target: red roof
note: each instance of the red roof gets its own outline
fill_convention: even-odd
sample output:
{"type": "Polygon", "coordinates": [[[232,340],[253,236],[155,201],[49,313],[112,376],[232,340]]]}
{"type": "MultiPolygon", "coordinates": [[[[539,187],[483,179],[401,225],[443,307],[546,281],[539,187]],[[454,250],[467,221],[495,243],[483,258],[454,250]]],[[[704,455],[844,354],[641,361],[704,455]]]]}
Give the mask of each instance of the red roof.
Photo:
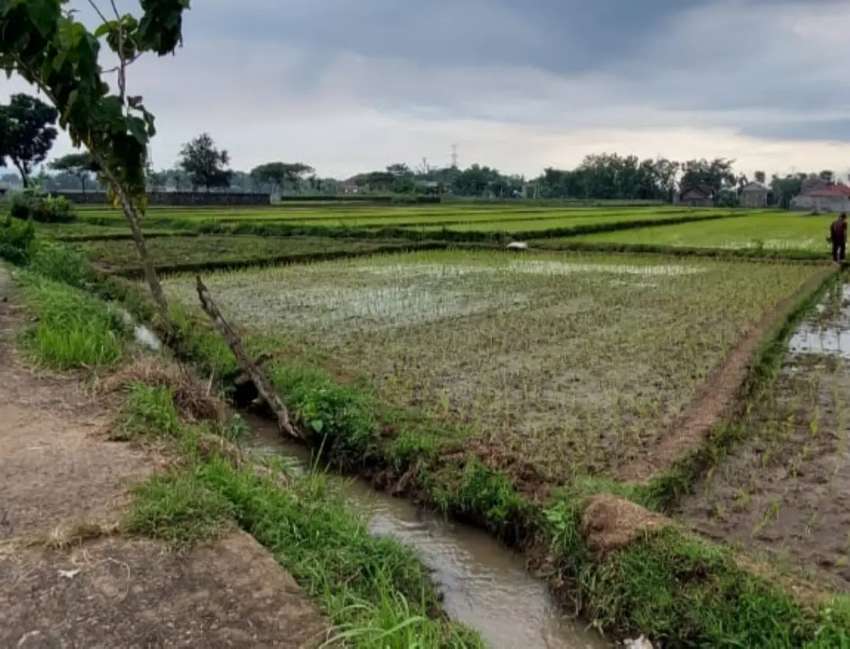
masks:
{"type": "Polygon", "coordinates": [[[850,187],[840,183],[838,184],[816,188],[806,193],[805,195],[818,198],[850,198],[850,187]]]}

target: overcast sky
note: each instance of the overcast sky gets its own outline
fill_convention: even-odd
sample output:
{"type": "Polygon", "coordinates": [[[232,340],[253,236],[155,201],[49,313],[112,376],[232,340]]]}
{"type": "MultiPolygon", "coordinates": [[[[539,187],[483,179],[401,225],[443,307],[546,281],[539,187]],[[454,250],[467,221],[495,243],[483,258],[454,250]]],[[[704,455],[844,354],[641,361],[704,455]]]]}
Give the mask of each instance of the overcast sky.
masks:
{"type": "MultiPolygon", "coordinates": [[[[343,177],[395,163],[446,165],[456,143],[461,167],[478,161],[508,172],[537,175],[547,166],[572,167],[590,152],[615,152],[683,159],[720,156],[737,159],[741,171],[850,170],[850,2],[844,0],[233,0],[195,0],[185,19],[183,48],[173,57],[148,59],[132,69],[130,87],[158,117],[159,133],[152,148],[156,168],[173,165],[181,144],[204,130],[231,153],[233,167],[245,169],[270,160],[301,161],[314,165],[321,175],[343,177]]],[[[0,96],[26,87],[2,79],[0,96]]],[[[125,0],[121,7],[136,9],[136,3],[125,0]]]]}

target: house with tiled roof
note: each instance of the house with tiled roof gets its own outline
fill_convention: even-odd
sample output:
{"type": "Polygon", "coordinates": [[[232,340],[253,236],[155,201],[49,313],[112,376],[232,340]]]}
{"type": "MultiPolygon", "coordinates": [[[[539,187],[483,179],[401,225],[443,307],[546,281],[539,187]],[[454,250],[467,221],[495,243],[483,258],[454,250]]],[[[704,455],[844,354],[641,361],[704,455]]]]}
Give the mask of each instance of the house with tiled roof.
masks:
{"type": "Polygon", "coordinates": [[[834,183],[826,181],[807,182],[801,194],[794,198],[791,202],[791,209],[819,213],[829,213],[850,212],[850,187],[841,183],[834,183]]]}

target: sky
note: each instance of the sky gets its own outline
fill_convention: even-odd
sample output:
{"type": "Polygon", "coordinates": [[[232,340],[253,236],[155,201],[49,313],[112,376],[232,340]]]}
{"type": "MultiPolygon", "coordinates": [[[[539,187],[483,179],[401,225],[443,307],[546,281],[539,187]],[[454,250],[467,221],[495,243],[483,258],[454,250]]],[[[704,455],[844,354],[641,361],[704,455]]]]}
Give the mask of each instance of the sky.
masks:
{"type": "MultiPolygon", "coordinates": [[[[155,168],[172,167],[182,144],[205,130],[231,155],[233,168],[246,169],[267,161],[306,161],[322,176],[346,177],[393,163],[448,165],[455,144],[460,167],[477,162],[531,178],[547,167],[572,168],[590,153],[615,152],[680,160],[720,157],[735,159],[737,171],[779,173],[832,169],[844,176],[850,171],[850,1],[840,0],[274,0],[194,0],[184,22],[184,44],[175,56],[143,59],[131,68],[129,86],[157,117],[158,134],[151,149],[155,168]]],[[[0,98],[28,88],[20,81],[1,79],[0,98]]],[[[92,17],[85,1],[72,0],[85,21],[92,17]]],[[[53,151],[58,155],[71,148],[64,136],[53,151]]],[[[121,10],[138,10],[138,2],[123,0],[121,10]]]]}

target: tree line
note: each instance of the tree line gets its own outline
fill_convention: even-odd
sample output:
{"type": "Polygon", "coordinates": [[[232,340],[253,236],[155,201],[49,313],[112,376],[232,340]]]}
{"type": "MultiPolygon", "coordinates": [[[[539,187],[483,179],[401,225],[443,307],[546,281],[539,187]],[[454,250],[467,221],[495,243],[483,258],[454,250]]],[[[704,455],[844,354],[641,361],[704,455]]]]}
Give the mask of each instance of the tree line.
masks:
{"type": "MultiPolygon", "coordinates": [[[[710,193],[718,205],[737,205],[739,191],[751,181],[746,175],[735,173],[733,160],[719,158],[711,160],[701,159],[679,162],[665,158],[641,159],[634,155],[604,154],[589,155],[574,169],[547,168],[539,177],[526,180],[523,176],[506,174],[486,165],[473,164],[465,169],[454,167],[431,167],[426,163],[416,170],[403,163],[391,164],[384,169],[359,174],[345,181],[319,177],[313,167],[303,162],[271,161],[247,171],[231,170],[229,151],[218,147],[209,134],[203,133],[183,145],[175,168],[155,170],[148,165],[145,176],[148,191],[227,191],[260,192],[278,195],[358,193],[369,194],[429,194],[484,198],[513,198],[672,201],[677,193],[696,188],[710,193]]],[[[98,178],[99,166],[89,153],[72,153],[53,160],[35,176],[32,171],[45,161],[57,135],[56,124],[58,112],[40,99],[16,93],[7,105],[0,105],[0,164],[11,164],[18,172],[22,186],[26,188],[34,182],[50,191],[78,189],[84,192],[105,186],[98,178]]],[[[757,171],[751,179],[768,186],[772,203],[786,208],[811,178],[834,183],[835,173],[825,170],[816,174],[801,173],[784,176],[773,175],[768,185],[765,172],[757,171]]],[[[8,174],[0,179],[11,184],[16,179],[8,174]]]]}

